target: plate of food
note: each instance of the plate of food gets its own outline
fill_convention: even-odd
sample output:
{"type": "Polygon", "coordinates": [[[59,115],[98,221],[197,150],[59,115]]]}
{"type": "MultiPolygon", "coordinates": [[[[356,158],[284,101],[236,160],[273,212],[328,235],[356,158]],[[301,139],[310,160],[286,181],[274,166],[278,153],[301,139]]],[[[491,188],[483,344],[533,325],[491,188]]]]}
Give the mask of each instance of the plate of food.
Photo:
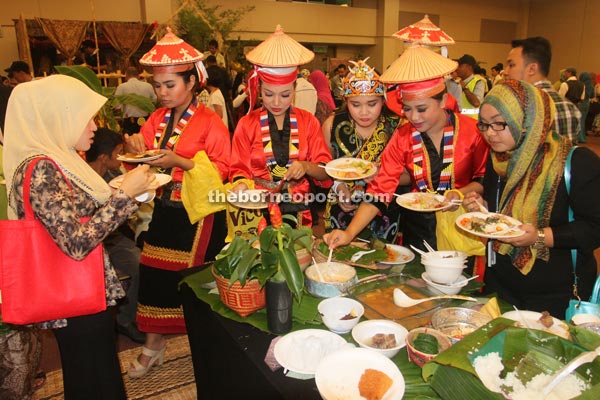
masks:
{"type": "Polygon", "coordinates": [[[542,330],[556,335],[566,339],[569,339],[569,330],[568,325],[556,318],[552,317],[549,313],[545,311],[541,313],[539,312],[524,310],[514,310],[502,314],[502,317],[516,321],[518,326],[524,328],[542,330]]]}
{"type": "Polygon", "coordinates": [[[160,153],[160,149],[151,149],[139,154],[133,153],[125,153],[116,157],[119,161],[131,163],[140,163],[148,161],[156,160],[164,155],[164,153],[160,153]]]}
{"type": "Polygon", "coordinates": [[[319,365],[315,375],[315,381],[320,394],[324,400],[342,399],[347,400],[357,400],[372,399],[391,400],[402,399],[405,391],[405,379],[395,363],[383,355],[368,349],[360,348],[353,348],[338,351],[325,357],[319,365]]]}
{"type": "Polygon", "coordinates": [[[494,213],[470,212],[459,216],[455,221],[458,227],[474,235],[487,238],[497,239],[517,237],[526,233],[518,227],[523,224],[516,219],[502,214],[494,213]]]}
{"type": "Polygon", "coordinates": [[[309,375],[314,375],[322,359],[329,354],[339,350],[347,344],[346,340],[340,336],[327,330],[319,329],[303,329],[286,334],[277,341],[274,347],[274,356],[278,363],[287,370],[297,373],[309,375]]]}
{"type": "Polygon", "coordinates": [[[335,179],[349,181],[363,179],[370,177],[376,173],[377,171],[375,164],[370,161],[357,158],[349,158],[345,157],[330,161],[324,167],[328,175],[335,179]]]}
{"type": "Polygon", "coordinates": [[[227,201],[234,206],[239,208],[250,209],[260,209],[267,208],[268,204],[267,201],[268,191],[263,189],[249,189],[244,191],[238,192],[228,192],[227,201]]]}
{"type": "Polygon", "coordinates": [[[417,192],[413,192],[400,195],[397,195],[396,202],[401,206],[410,210],[420,212],[432,212],[444,210],[453,207],[455,204],[446,200],[444,196],[435,193],[417,192]]]}
{"type": "Polygon", "coordinates": [[[386,244],[386,251],[388,254],[388,258],[378,262],[384,264],[389,264],[393,265],[406,264],[412,261],[415,257],[413,252],[407,248],[402,246],[390,244],[386,244]]]}
{"type": "MultiPolygon", "coordinates": [[[[154,185],[149,189],[155,189],[168,183],[172,180],[171,176],[166,174],[158,173],[154,174],[156,180],[154,185]]],[[[109,184],[112,187],[118,189],[121,185],[124,179],[124,175],[119,175],[110,181],[109,184]]]]}

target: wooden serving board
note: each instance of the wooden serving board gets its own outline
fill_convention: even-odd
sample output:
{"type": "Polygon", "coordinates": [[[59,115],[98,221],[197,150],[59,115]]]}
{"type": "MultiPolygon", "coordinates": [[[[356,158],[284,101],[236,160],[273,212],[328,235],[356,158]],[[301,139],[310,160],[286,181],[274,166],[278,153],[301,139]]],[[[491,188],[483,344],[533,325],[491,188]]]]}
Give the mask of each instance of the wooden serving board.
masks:
{"type": "MultiPolygon", "coordinates": [[[[367,264],[363,264],[351,262],[350,260],[340,260],[336,258],[334,253],[332,260],[338,262],[342,263],[356,267],[364,268],[374,270],[385,270],[390,268],[394,265],[390,264],[373,263],[367,264]]],[[[326,262],[328,258],[328,254],[322,253],[318,248],[320,243],[324,241],[321,239],[316,239],[313,243],[313,256],[317,262],[326,262]]],[[[367,250],[369,249],[368,244],[364,242],[351,242],[350,245],[363,248],[363,249],[367,250]]]]}

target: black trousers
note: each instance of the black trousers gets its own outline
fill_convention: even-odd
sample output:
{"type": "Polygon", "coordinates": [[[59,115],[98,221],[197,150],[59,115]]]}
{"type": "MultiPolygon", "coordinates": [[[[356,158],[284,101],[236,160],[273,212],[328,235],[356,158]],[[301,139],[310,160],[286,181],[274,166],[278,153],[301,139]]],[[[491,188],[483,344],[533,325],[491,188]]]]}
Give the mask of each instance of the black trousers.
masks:
{"type": "Polygon", "coordinates": [[[98,314],[69,318],[67,327],[53,330],[58,343],[63,371],[64,393],[65,400],[125,400],[126,396],[117,353],[116,341],[113,315],[107,310],[98,314]]]}

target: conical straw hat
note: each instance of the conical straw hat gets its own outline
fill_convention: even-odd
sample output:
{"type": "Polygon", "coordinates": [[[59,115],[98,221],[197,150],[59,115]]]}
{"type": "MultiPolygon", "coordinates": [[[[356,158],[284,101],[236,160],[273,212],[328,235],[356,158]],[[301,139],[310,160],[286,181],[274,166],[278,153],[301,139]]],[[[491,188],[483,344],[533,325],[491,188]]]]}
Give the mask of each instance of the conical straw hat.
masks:
{"type": "Polygon", "coordinates": [[[267,67],[289,67],[302,65],[314,60],[314,53],[306,48],[289,36],[284,33],[280,25],[277,25],[275,32],[251,51],[246,54],[246,59],[250,62],[257,65],[267,67]]]}
{"type": "Polygon", "coordinates": [[[444,76],[455,70],[458,66],[458,63],[442,56],[417,44],[413,44],[403,52],[401,56],[393,62],[390,66],[380,77],[381,81],[387,83],[406,83],[422,81],[444,76]]]}
{"type": "Polygon", "coordinates": [[[199,51],[175,35],[172,31],[170,27],[167,27],[167,32],[155,45],[152,49],[142,56],[140,60],[140,64],[146,66],[160,66],[186,64],[192,64],[204,59],[203,53],[199,51]]]}
{"type": "Polygon", "coordinates": [[[453,39],[438,27],[430,21],[430,20],[427,14],[423,19],[400,30],[394,34],[392,36],[402,40],[405,42],[416,43],[433,46],[443,46],[456,43],[453,39]]]}

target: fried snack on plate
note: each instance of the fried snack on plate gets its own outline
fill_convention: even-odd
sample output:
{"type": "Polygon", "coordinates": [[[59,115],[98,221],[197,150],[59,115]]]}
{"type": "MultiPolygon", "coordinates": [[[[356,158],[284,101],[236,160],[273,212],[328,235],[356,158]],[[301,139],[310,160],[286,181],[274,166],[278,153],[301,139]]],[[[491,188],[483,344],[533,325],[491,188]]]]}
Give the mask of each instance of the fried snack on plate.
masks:
{"type": "Polygon", "coordinates": [[[387,374],[371,368],[365,370],[360,379],[358,386],[360,395],[368,400],[381,400],[392,385],[393,381],[387,374]]]}

